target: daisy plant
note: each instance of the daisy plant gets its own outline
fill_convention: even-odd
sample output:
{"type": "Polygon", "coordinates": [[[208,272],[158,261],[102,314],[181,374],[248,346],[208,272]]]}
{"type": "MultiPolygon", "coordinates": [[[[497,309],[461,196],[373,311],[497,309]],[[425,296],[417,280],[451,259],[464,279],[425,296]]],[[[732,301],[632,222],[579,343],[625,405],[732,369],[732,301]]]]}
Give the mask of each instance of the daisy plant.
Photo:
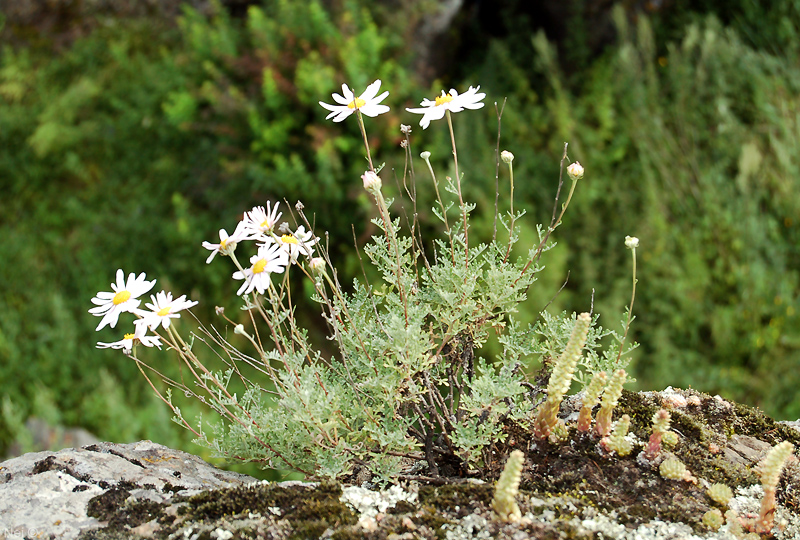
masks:
{"type": "Polygon", "coordinates": [[[466,93],[460,94],[453,88],[447,93],[442,90],[441,96],[437,96],[432,100],[425,98],[421,103],[421,108],[406,108],[408,112],[423,115],[419,125],[426,130],[432,120],[438,120],[446,117],[450,134],[456,179],[456,189],[462,214],[464,237],[466,243],[468,243],[468,226],[467,217],[470,211],[464,202],[461,187],[461,176],[459,170],[457,149],[452,122],[451,113],[461,112],[465,109],[480,109],[485,105],[481,102],[485,97],[485,93],[479,93],[480,86],[474,88],[470,86],[466,93]]]}
{"type": "MultiPolygon", "coordinates": [[[[420,124],[447,117],[456,173],[447,190],[458,201],[445,201],[428,151],[421,153],[435,188],[437,203],[432,212],[444,224],[444,236],[428,243],[416,226],[395,208],[410,203],[416,216],[416,183],[410,148],[412,128],[401,124],[402,147],[406,162],[399,193],[385,195],[386,185],[373,165],[362,113],[371,118],[388,111],[378,79],[358,96],[346,85],[333,95],[335,106],[320,102],[329,120],[340,122],[355,114],[364,140],[368,164],[360,183],[375,203],[377,232],[363,250],[376,272],[366,274],[347,289],[340,282],[328,247],[320,243],[301,204],[282,221],[278,203],[267,202],[244,213],[231,235],[219,230],[219,243],[202,242],[211,252],[206,263],[233,264],[242,309],[229,317],[221,306],[215,311],[231,329],[227,335],[200,324],[187,340],[175,328],[177,317],[197,303],[164,291],[152,296],[144,311],[136,299],[154,286],[141,275],[125,282],[120,270],[113,292],[97,294],[92,312],[113,326],[123,311],[139,317],[134,334],[117,343],[99,345],[124,349],[136,359],[133,343],[165,343],[194,381],[172,380],[137,359],[137,365],[153,389],[171,407],[177,421],[220,456],[258,462],[266,467],[289,469],[315,477],[345,478],[369,474],[379,483],[404,478],[481,474],[498,469],[510,445],[501,444],[511,428],[525,431],[545,444],[551,431],[567,432],[556,416],[585,350],[589,354],[596,348],[595,317],[586,314],[552,324],[560,329],[549,357],[567,359],[557,369],[550,396],[539,412],[533,397],[548,387],[529,378],[523,366],[535,352],[536,330],[514,318],[518,305],[536,280],[540,258],[551,246],[549,235],[559,226],[573,191],[564,203],[559,200],[561,176],[549,226],[538,226],[539,242],[512,258],[513,248],[520,236],[517,222],[524,212],[510,212],[498,220],[508,230],[508,242],[493,241],[471,245],[468,234],[468,217],[476,206],[463,200],[451,114],[483,107],[484,94],[471,87],[463,95],[453,90],[408,111],[424,115],[420,124]],[[319,305],[331,344],[320,348],[295,317],[292,289],[300,281],[319,305]],[[210,431],[207,423],[193,423],[183,417],[169,390],[197,398],[219,414],[210,431]],[[213,356],[225,364],[220,371],[212,369],[196,355],[192,344],[203,342],[215,352],[213,356]],[[498,358],[481,357],[481,350],[491,335],[497,335],[502,351],[498,358]],[[449,227],[449,212],[463,221],[463,227],[449,227]],[[366,281],[366,275],[379,275],[380,284],[366,281]],[[213,261],[218,253],[230,261],[213,261]]],[[[575,184],[584,171],[568,164],[565,145],[560,168],[575,184]]],[[[513,198],[513,161],[510,151],[494,154],[508,165],[513,198]]]]}

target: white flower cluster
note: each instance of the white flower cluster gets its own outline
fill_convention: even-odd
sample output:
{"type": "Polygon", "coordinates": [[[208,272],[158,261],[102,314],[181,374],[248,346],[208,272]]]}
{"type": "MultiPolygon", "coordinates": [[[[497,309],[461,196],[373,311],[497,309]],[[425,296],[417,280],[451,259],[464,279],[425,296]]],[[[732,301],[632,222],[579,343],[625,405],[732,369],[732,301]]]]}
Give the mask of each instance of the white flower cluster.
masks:
{"type": "Polygon", "coordinates": [[[276,229],[282,213],[278,211],[279,203],[272,204],[267,202],[266,210],[263,206],[254,207],[250,212],[245,212],[243,218],[237,225],[233,234],[229,236],[224,228],[219,231],[220,243],[203,242],[202,246],[211,251],[206,263],[210,263],[217,253],[227,256],[231,256],[239,243],[246,241],[255,241],[257,245],[257,253],[250,258],[250,267],[241,269],[233,274],[233,279],[245,280],[237,292],[238,295],[249,294],[255,290],[260,294],[264,294],[271,282],[270,277],[272,273],[283,273],[288,264],[296,264],[301,254],[311,260],[314,252],[313,246],[320,240],[310,231],[306,231],[304,226],[300,226],[293,232],[278,236],[276,229]]]}
{"type": "Polygon", "coordinates": [[[180,317],[179,312],[194,306],[198,302],[187,300],[185,294],[175,299],[170,292],[162,291],[151,297],[152,303],[145,304],[149,310],[138,309],[141,302],[138,298],[152,289],[157,280],[147,281],[144,273],[137,275],[130,273],[126,281],[123,269],[117,269],[116,282],[110,285],[113,292],[100,292],[91,300],[96,306],[88,311],[102,318],[96,330],[100,330],[106,326],[115,327],[121,313],[132,313],[138,317],[134,324],[135,332],[125,334],[122,340],[110,343],[98,342],[97,348],[107,348],[122,349],[127,353],[131,352],[135,344],[140,343],[146,347],[161,346],[160,337],[146,335],[148,329],[152,331],[161,326],[166,330],[170,325],[171,319],[180,317]]]}
{"type": "MultiPolygon", "coordinates": [[[[388,90],[378,95],[381,83],[380,78],[368,86],[366,90],[359,97],[355,97],[354,93],[345,83],[342,87],[342,95],[335,93],[331,97],[340,105],[332,105],[319,101],[320,106],[332,112],[325,119],[331,119],[335,122],[341,122],[349,116],[358,111],[370,117],[374,117],[389,111],[390,107],[380,104],[389,94],[388,90]]],[[[406,108],[408,112],[424,115],[419,123],[423,130],[427,128],[432,120],[442,119],[447,111],[454,113],[469,109],[478,109],[484,106],[482,102],[486,94],[478,92],[480,86],[474,88],[470,86],[468,90],[461,95],[453,88],[447,94],[443,89],[440,96],[436,96],[433,100],[423,99],[420,108],[406,108]]],[[[401,126],[402,133],[410,133],[410,126],[401,126]]]]}
{"type": "MultiPolygon", "coordinates": [[[[314,245],[320,240],[302,226],[298,227],[293,233],[278,235],[275,230],[282,213],[278,211],[279,203],[272,204],[268,202],[266,208],[259,206],[246,213],[230,236],[224,228],[219,231],[220,243],[202,242],[203,247],[211,251],[205,263],[210,263],[218,253],[224,256],[232,256],[238,243],[245,241],[256,241],[257,253],[250,258],[250,266],[233,273],[233,279],[245,280],[236,294],[248,294],[255,291],[263,295],[270,283],[270,274],[283,273],[288,264],[296,264],[301,255],[309,257],[311,270],[318,271],[324,267],[324,261],[313,259],[314,245]]],[[[130,273],[126,281],[123,269],[118,269],[115,283],[111,283],[112,292],[99,292],[91,301],[96,305],[88,311],[102,318],[96,330],[100,330],[106,326],[115,327],[122,313],[131,313],[138,317],[134,322],[134,332],[124,334],[121,340],[109,343],[99,342],[96,347],[122,349],[129,354],[136,344],[161,347],[161,337],[147,334],[148,329],[154,331],[160,326],[167,331],[173,318],[180,318],[179,311],[195,306],[198,302],[187,300],[185,295],[175,298],[170,292],[162,291],[151,297],[152,303],[145,304],[148,310],[138,309],[141,302],[138,298],[152,289],[157,280],[147,281],[144,273],[137,275],[130,273]]]]}

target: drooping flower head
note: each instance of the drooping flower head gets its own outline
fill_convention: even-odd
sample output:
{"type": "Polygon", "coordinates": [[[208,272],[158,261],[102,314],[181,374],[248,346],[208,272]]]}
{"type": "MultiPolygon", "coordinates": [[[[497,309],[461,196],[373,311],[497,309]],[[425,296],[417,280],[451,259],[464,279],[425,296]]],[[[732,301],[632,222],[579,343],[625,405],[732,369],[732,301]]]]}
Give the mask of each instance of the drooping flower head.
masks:
{"type": "Polygon", "coordinates": [[[215,244],[205,241],[201,243],[203,247],[212,251],[206,261],[207,264],[211,262],[218,253],[227,256],[234,252],[238,243],[248,239],[248,233],[244,221],[239,221],[233,234],[229,236],[224,228],[219,230],[220,243],[215,244]]]}
{"type": "Polygon", "coordinates": [[[171,319],[176,318],[180,318],[179,312],[199,304],[197,301],[191,301],[187,300],[185,294],[173,299],[171,292],[160,291],[155,296],[151,295],[152,302],[145,305],[152,311],[137,310],[137,314],[143,317],[135,322],[134,324],[146,326],[154,331],[160,324],[165,329],[170,326],[171,319]]]}
{"type": "Polygon", "coordinates": [[[279,203],[276,202],[274,206],[267,202],[266,209],[262,206],[254,207],[250,212],[246,212],[243,219],[244,229],[249,239],[264,240],[269,233],[273,231],[283,212],[278,212],[279,203]]]}
{"type": "Polygon", "coordinates": [[[145,273],[141,273],[138,277],[132,272],[125,281],[123,269],[118,269],[116,275],[116,283],[111,284],[112,292],[99,292],[91,301],[97,306],[90,309],[88,313],[103,317],[95,330],[99,330],[108,325],[113,329],[117,323],[120,314],[126,312],[132,312],[139,306],[140,302],[137,298],[152,289],[157,280],[147,281],[145,273]]]}
{"type": "Polygon", "coordinates": [[[244,282],[237,292],[237,295],[248,294],[254,290],[263,295],[270,283],[270,275],[273,273],[283,273],[285,268],[289,263],[289,258],[288,253],[279,245],[274,243],[260,246],[256,255],[250,258],[251,268],[245,268],[244,272],[238,271],[233,274],[233,279],[244,279],[244,282]]]}
{"type": "Polygon", "coordinates": [[[363,114],[370,117],[374,117],[389,111],[389,106],[379,104],[388,96],[389,92],[386,91],[378,95],[381,83],[380,78],[368,86],[367,88],[360,96],[356,97],[351,89],[345,84],[342,85],[342,95],[333,92],[332,97],[339,105],[332,105],[319,101],[320,105],[331,112],[326,116],[326,120],[333,118],[333,122],[340,122],[358,110],[363,114]]]}
{"type": "Polygon", "coordinates": [[[484,106],[483,100],[486,94],[484,93],[478,93],[480,86],[473,88],[471,85],[468,90],[463,94],[459,94],[455,89],[451,89],[449,93],[442,91],[442,95],[436,97],[433,101],[426,98],[421,102],[421,108],[407,108],[406,111],[418,114],[423,114],[420,125],[424,130],[428,127],[431,121],[440,119],[444,117],[446,111],[450,111],[453,113],[460,112],[466,109],[478,109],[484,106]]]}
{"type": "Polygon", "coordinates": [[[160,338],[157,336],[149,336],[145,335],[147,329],[146,325],[136,324],[134,333],[126,333],[122,339],[118,341],[109,343],[97,342],[97,348],[105,348],[122,349],[126,353],[130,353],[133,347],[137,342],[147,347],[151,347],[155,346],[161,348],[160,338]]]}

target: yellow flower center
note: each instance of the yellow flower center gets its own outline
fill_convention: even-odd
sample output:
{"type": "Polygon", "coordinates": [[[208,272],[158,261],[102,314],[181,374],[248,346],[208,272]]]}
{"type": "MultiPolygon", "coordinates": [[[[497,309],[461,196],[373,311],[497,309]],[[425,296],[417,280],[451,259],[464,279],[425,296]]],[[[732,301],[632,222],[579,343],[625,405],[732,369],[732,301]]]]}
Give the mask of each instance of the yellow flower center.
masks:
{"type": "Polygon", "coordinates": [[[126,333],[123,339],[126,340],[131,340],[135,338],[135,334],[131,333],[126,333]]]}
{"type": "Polygon", "coordinates": [[[435,105],[438,106],[451,102],[454,98],[450,94],[446,94],[442,96],[437,96],[435,99],[435,105]]]}
{"type": "Polygon", "coordinates": [[[288,244],[299,244],[299,242],[294,236],[290,235],[284,235],[280,238],[282,242],[288,244]]]}
{"type": "Polygon", "coordinates": [[[252,270],[253,274],[258,274],[264,272],[266,266],[268,261],[265,259],[259,259],[253,266],[252,270]]]}
{"type": "Polygon", "coordinates": [[[158,316],[163,317],[169,314],[171,310],[171,306],[167,306],[169,307],[165,307],[159,310],[157,313],[158,316]]]}
{"type": "Polygon", "coordinates": [[[220,250],[222,250],[226,248],[227,243],[228,239],[223,239],[225,240],[221,240],[220,245],[220,250]]]}
{"type": "Polygon", "coordinates": [[[265,219],[260,225],[260,227],[265,228],[269,228],[271,225],[269,219],[265,219]]]}
{"type": "Polygon", "coordinates": [[[118,305],[123,303],[129,300],[131,296],[130,292],[126,290],[123,290],[116,293],[112,301],[114,305],[118,305]]]}
{"type": "Polygon", "coordinates": [[[367,102],[363,99],[359,97],[360,98],[356,98],[348,104],[348,108],[352,109],[359,108],[363,107],[366,103],[367,102]]]}

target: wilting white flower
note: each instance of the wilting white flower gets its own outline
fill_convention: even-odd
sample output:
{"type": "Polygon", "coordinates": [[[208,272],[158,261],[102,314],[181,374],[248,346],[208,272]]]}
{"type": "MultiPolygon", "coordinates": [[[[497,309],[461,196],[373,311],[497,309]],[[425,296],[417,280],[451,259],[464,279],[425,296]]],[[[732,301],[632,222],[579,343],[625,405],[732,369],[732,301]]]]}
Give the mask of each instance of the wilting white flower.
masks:
{"type": "Polygon", "coordinates": [[[342,85],[342,95],[333,92],[332,97],[339,105],[331,105],[320,101],[319,104],[324,108],[332,112],[325,118],[330,120],[332,117],[334,122],[340,122],[358,110],[367,116],[374,117],[390,110],[388,106],[379,104],[389,95],[388,90],[378,95],[381,83],[380,78],[368,86],[366,90],[357,98],[350,88],[345,84],[342,85]]]}
{"type": "Polygon", "coordinates": [[[261,239],[273,231],[282,214],[278,209],[279,203],[275,203],[273,208],[270,202],[267,202],[266,209],[262,206],[254,207],[250,212],[246,212],[243,219],[244,231],[248,235],[248,239],[261,239]]]}
{"type": "Polygon", "coordinates": [[[373,171],[367,171],[361,176],[363,183],[364,189],[371,192],[381,190],[382,182],[379,176],[373,171]]]}
{"type": "Polygon", "coordinates": [[[513,162],[514,158],[514,154],[509,151],[505,150],[501,152],[500,157],[502,161],[506,163],[510,163],[513,162]]]}
{"type": "Polygon", "coordinates": [[[410,134],[412,131],[412,129],[410,125],[406,125],[402,124],[400,126],[401,133],[406,134],[410,134]]]}
{"type": "Polygon", "coordinates": [[[639,239],[636,237],[626,236],[625,239],[625,246],[629,249],[634,249],[638,247],[639,245],[639,239]]]}
{"type": "Polygon", "coordinates": [[[172,293],[163,291],[151,296],[152,303],[145,304],[152,311],[137,310],[137,314],[142,316],[142,319],[135,321],[135,323],[144,325],[154,331],[160,323],[165,330],[170,324],[172,318],[180,318],[179,312],[199,304],[197,301],[191,301],[187,300],[185,294],[173,300],[172,293]]]}
{"type": "Polygon", "coordinates": [[[213,260],[217,253],[228,256],[234,252],[238,243],[249,238],[244,221],[239,221],[233,234],[229,236],[224,228],[219,230],[220,243],[215,244],[205,241],[201,243],[203,247],[212,251],[206,261],[207,264],[213,260]]]}
{"type": "Polygon", "coordinates": [[[126,333],[122,340],[110,343],[98,342],[96,348],[104,348],[123,349],[126,353],[130,353],[136,341],[147,347],[151,347],[155,346],[161,348],[160,338],[157,336],[149,336],[145,335],[147,328],[145,325],[135,325],[135,329],[134,333],[126,333]]]}
{"type": "Polygon", "coordinates": [[[305,230],[304,226],[301,225],[293,234],[284,234],[276,240],[272,239],[272,241],[279,245],[283,251],[287,254],[292,264],[296,264],[298,256],[302,254],[310,258],[312,257],[314,250],[312,246],[318,242],[319,238],[314,237],[313,232],[305,230]]]}
{"type": "Polygon", "coordinates": [[[132,312],[139,306],[140,302],[137,298],[152,289],[157,280],[147,281],[144,272],[137,277],[133,272],[129,275],[126,283],[123,270],[118,268],[116,275],[116,283],[111,284],[112,292],[99,292],[91,301],[97,306],[90,309],[88,313],[103,317],[95,330],[99,330],[108,325],[113,328],[116,326],[120,313],[132,312]]]}
{"type": "Polygon", "coordinates": [[[251,267],[244,269],[244,272],[238,271],[233,274],[233,279],[244,279],[245,281],[237,292],[237,295],[248,294],[256,290],[262,295],[270,283],[270,277],[271,273],[283,273],[285,268],[289,264],[288,255],[278,244],[273,244],[269,245],[263,245],[258,248],[258,253],[250,258],[251,267]]]}
{"type": "Polygon", "coordinates": [[[480,101],[485,97],[485,93],[478,93],[480,86],[476,88],[471,87],[464,93],[459,95],[455,89],[451,89],[449,93],[442,91],[442,95],[437,97],[432,101],[426,98],[421,103],[422,108],[407,108],[406,111],[418,114],[424,114],[420,122],[420,126],[424,129],[428,127],[431,121],[443,118],[447,110],[454,113],[463,111],[465,109],[479,109],[485,105],[480,101]]]}
{"type": "Polygon", "coordinates": [[[576,161],[568,166],[567,169],[568,174],[573,180],[577,180],[581,179],[584,175],[584,169],[579,162],[576,161]]]}

